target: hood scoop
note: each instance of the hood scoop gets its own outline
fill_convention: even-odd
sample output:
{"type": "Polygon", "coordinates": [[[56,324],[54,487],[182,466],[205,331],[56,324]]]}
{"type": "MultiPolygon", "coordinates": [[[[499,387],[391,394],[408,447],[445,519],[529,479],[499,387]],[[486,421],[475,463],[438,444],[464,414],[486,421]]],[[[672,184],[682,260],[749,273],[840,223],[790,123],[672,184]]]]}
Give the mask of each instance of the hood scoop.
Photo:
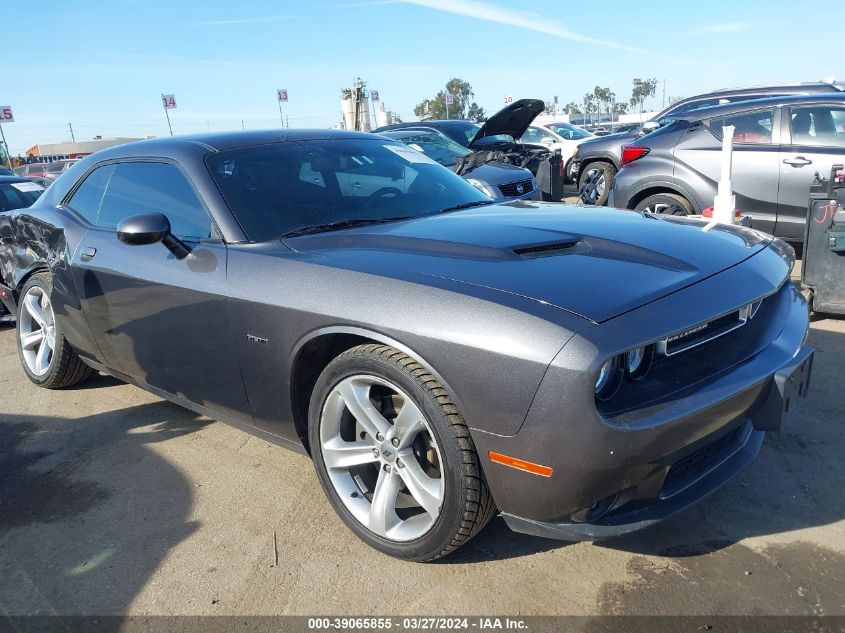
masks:
{"type": "Polygon", "coordinates": [[[582,240],[567,240],[514,248],[513,252],[518,255],[528,259],[561,255],[583,254],[590,253],[590,245],[582,240]]]}

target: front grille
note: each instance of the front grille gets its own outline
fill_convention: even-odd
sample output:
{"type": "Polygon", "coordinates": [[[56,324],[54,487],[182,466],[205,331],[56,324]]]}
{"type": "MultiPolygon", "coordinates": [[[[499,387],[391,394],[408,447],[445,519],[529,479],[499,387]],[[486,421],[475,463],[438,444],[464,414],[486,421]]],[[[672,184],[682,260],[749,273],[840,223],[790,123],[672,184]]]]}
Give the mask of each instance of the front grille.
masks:
{"type": "Polygon", "coordinates": [[[503,196],[508,197],[516,197],[524,195],[533,191],[533,183],[531,179],[527,179],[525,180],[517,181],[510,183],[503,184],[498,187],[503,196]]]}
{"type": "Polygon", "coordinates": [[[666,477],[661,493],[661,497],[669,497],[679,492],[694,482],[711,468],[724,460],[734,452],[744,438],[747,424],[739,427],[697,450],[676,462],[671,467],[666,477]]]}
{"type": "Polygon", "coordinates": [[[742,325],[744,321],[740,309],[733,312],[680,333],[674,335],[666,339],[666,354],[671,355],[691,348],[718,337],[742,325]]]}

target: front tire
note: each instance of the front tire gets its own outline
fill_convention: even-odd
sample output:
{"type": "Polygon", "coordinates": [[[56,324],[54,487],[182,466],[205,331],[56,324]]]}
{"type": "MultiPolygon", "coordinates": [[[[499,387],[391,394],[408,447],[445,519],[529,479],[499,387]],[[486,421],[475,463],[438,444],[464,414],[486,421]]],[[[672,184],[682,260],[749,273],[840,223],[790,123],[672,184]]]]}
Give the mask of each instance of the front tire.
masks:
{"type": "Polygon", "coordinates": [[[319,376],[312,395],[309,412],[309,440],[317,474],[331,505],[348,527],[367,544],[391,556],[412,561],[429,561],[442,557],[466,543],[485,526],[496,510],[467,426],[445,389],[418,363],[400,351],[385,345],[369,344],[350,349],[333,360],[319,376]]]}
{"type": "Polygon", "coordinates": [[[662,193],[649,196],[641,201],[636,205],[635,210],[668,215],[685,216],[693,214],[694,211],[691,203],[682,196],[670,193],[662,193]]]}
{"type": "Polygon", "coordinates": [[[616,171],[613,165],[605,162],[592,162],[583,167],[578,180],[579,194],[581,201],[585,204],[599,206],[605,206],[608,201],[610,191],[612,187],[616,171]]]}
{"type": "Polygon", "coordinates": [[[16,326],[18,354],[23,368],[30,381],[41,387],[49,389],[61,389],[80,383],[92,375],[93,370],[83,363],[64,337],[60,323],[56,320],[51,298],[52,294],[52,277],[45,273],[37,273],[26,282],[20,294],[16,326]]]}

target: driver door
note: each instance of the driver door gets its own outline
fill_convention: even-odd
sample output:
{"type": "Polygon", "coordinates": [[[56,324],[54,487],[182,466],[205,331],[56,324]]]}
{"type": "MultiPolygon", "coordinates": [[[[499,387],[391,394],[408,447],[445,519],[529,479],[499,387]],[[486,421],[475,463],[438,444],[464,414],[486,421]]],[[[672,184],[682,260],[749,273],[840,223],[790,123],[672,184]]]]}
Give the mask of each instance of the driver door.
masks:
{"type": "Polygon", "coordinates": [[[95,169],[72,195],[65,205],[87,219],[93,226],[84,237],[72,261],[73,276],[85,315],[106,365],[130,377],[209,408],[251,422],[240,373],[229,334],[225,296],[227,252],[193,186],[175,163],[145,161],[106,164],[95,169]],[[180,261],[161,243],[137,246],[127,245],[117,239],[116,226],[125,218],[144,213],[163,213],[171,221],[172,231],[190,247],[191,253],[180,261]]]}

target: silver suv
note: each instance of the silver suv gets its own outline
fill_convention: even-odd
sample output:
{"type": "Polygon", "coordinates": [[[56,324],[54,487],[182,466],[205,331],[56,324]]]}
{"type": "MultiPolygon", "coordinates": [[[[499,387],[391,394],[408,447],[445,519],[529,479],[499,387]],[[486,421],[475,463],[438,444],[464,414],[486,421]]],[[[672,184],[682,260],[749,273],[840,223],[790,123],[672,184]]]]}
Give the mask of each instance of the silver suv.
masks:
{"type": "Polygon", "coordinates": [[[622,147],[620,165],[610,197],[610,206],[680,215],[700,212],[713,204],[720,175],[722,127],[728,125],[735,126],[732,182],[738,210],[751,218],[753,227],[791,241],[801,241],[803,237],[810,186],[815,174],[829,174],[834,163],[842,163],[845,156],[845,94],[831,93],[770,98],[711,107],[676,116],[663,127],[622,147]]]}
{"type": "Polygon", "coordinates": [[[665,109],[650,120],[630,131],[588,140],[580,144],[572,160],[571,175],[578,184],[582,201],[587,204],[603,205],[607,203],[608,195],[621,162],[621,145],[629,143],[681,115],[686,115],[702,108],[734,102],[776,96],[823,93],[836,94],[845,92],[845,85],[831,82],[813,82],[768,86],[725,89],[699,95],[682,100],[665,109]]]}

